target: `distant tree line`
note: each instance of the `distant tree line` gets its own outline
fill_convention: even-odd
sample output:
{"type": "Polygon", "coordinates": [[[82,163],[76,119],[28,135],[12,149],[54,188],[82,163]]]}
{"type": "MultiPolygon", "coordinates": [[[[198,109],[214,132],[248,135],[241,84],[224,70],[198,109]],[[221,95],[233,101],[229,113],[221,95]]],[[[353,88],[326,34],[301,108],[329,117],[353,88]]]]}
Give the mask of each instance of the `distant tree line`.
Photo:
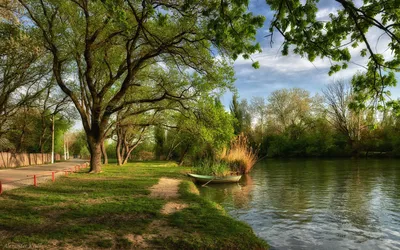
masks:
{"type": "Polygon", "coordinates": [[[239,103],[238,96],[234,95],[230,108],[232,114],[235,118],[235,134],[243,133],[249,137],[255,147],[259,148],[260,157],[291,157],[322,156],[327,157],[387,155],[394,156],[400,156],[400,140],[397,136],[400,130],[400,118],[390,108],[373,109],[373,104],[362,107],[356,105],[356,101],[350,83],[339,81],[330,84],[323,90],[323,94],[311,96],[309,92],[300,88],[284,89],[275,91],[265,98],[261,97],[255,97],[249,101],[243,98],[239,103]]]}

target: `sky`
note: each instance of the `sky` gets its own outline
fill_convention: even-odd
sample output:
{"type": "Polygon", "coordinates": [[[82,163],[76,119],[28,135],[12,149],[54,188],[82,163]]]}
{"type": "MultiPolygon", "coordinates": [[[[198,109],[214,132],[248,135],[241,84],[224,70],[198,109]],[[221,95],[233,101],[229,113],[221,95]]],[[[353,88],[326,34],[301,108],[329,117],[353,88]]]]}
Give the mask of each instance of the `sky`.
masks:
{"type": "MultiPolygon", "coordinates": [[[[281,56],[280,49],[283,39],[279,34],[275,33],[272,48],[270,42],[270,38],[264,37],[269,34],[268,28],[274,13],[269,8],[265,0],[250,0],[249,11],[257,15],[263,15],[267,17],[263,27],[258,31],[257,40],[260,44],[262,48],[262,53],[252,55],[253,61],[259,61],[260,65],[259,69],[251,68],[252,61],[240,58],[234,63],[235,75],[236,79],[235,84],[241,99],[245,98],[249,100],[254,96],[263,97],[267,97],[273,91],[284,88],[292,88],[296,87],[306,89],[312,94],[321,93],[321,90],[328,84],[336,80],[350,81],[352,76],[356,73],[363,70],[358,64],[365,65],[366,59],[360,56],[359,52],[363,47],[349,50],[352,55],[352,63],[349,64],[349,68],[341,71],[331,76],[327,75],[331,64],[328,60],[317,59],[312,63],[305,58],[292,54],[288,56],[281,56]]],[[[320,0],[318,6],[319,10],[316,17],[321,20],[328,20],[329,13],[336,12],[339,6],[334,0],[320,0]]],[[[379,52],[383,53],[386,50],[388,38],[382,37],[375,48],[379,52]]],[[[221,101],[228,108],[233,94],[229,92],[224,94],[221,101]]],[[[372,30],[367,34],[368,38],[375,40],[381,33],[377,30],[372,30]]],[[[400,87],[390,89],[393,98],[400,97],[400,87]]],[[[356,0],[356,5],[361,4],[361,0],[356,0]]],[[[400,74],[398,78],[400,81],[400,74]]]]}

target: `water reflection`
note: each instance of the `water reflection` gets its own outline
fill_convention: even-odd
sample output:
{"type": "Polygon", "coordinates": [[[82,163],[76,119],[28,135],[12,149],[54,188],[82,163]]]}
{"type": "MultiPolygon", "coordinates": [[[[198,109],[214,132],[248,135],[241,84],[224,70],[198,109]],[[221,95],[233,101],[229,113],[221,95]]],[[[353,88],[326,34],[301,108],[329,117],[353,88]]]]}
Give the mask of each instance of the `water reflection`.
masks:
{"type": "Polygon", "coordinates": [[[252,196],[251,191],[253,187],[253,183],[251,175],[243,175],[240,182],[241,183],[229,184],[208,185],[204,187],[199,187],[202,191],[202,195],[207,197],[212,200],[218,203],[222,203],[227,202],[231,203],[235,208],[242,209],[248,209],[250,200],[251,202],[252,196]]]}
{"type": "Polygon", "coordinates": [[[240,183],[221,186],[211,186],[201,189],[202,194],[221,204],[234,216],[250,224],[258,235],[267,240],[275,249],[308,249],[312,247],[327,249],[400,249],[400,243],[400,166],[400,160],[270,160],[256,166],[249,176],[244,176],[240,183]]]}

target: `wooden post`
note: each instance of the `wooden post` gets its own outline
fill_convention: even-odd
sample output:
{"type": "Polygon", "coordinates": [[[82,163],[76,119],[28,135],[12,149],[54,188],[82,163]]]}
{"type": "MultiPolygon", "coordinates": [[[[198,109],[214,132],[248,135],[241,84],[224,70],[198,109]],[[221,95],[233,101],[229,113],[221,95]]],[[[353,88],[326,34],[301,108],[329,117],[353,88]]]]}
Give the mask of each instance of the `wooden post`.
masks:
{"type": "Polygon", "coordinates": [[[52,182],[55,182],[55,172],[52,172],[52,182]]]}
{"type": "Polygon", "coordinates": [[[37,180],[36,175],[33,175],[34,186],[36,187],[37,185],[37,180]]]}

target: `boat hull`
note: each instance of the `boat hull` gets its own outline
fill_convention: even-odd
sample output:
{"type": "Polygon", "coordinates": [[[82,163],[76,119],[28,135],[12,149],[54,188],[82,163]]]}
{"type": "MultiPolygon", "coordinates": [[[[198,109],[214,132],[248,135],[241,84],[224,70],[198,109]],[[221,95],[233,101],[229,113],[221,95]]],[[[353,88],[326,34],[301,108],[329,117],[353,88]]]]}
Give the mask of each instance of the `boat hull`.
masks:
{"type": "Polygon", "coordinates": [[[214,183],[212,184],[221,183],[235,183],[239,182],[242,176],[241,175],[235,176],[226,176],[222,177],[214,176],[198,175],[194,174],[188,174],[195,182],[200,183],[214,183]]]}

